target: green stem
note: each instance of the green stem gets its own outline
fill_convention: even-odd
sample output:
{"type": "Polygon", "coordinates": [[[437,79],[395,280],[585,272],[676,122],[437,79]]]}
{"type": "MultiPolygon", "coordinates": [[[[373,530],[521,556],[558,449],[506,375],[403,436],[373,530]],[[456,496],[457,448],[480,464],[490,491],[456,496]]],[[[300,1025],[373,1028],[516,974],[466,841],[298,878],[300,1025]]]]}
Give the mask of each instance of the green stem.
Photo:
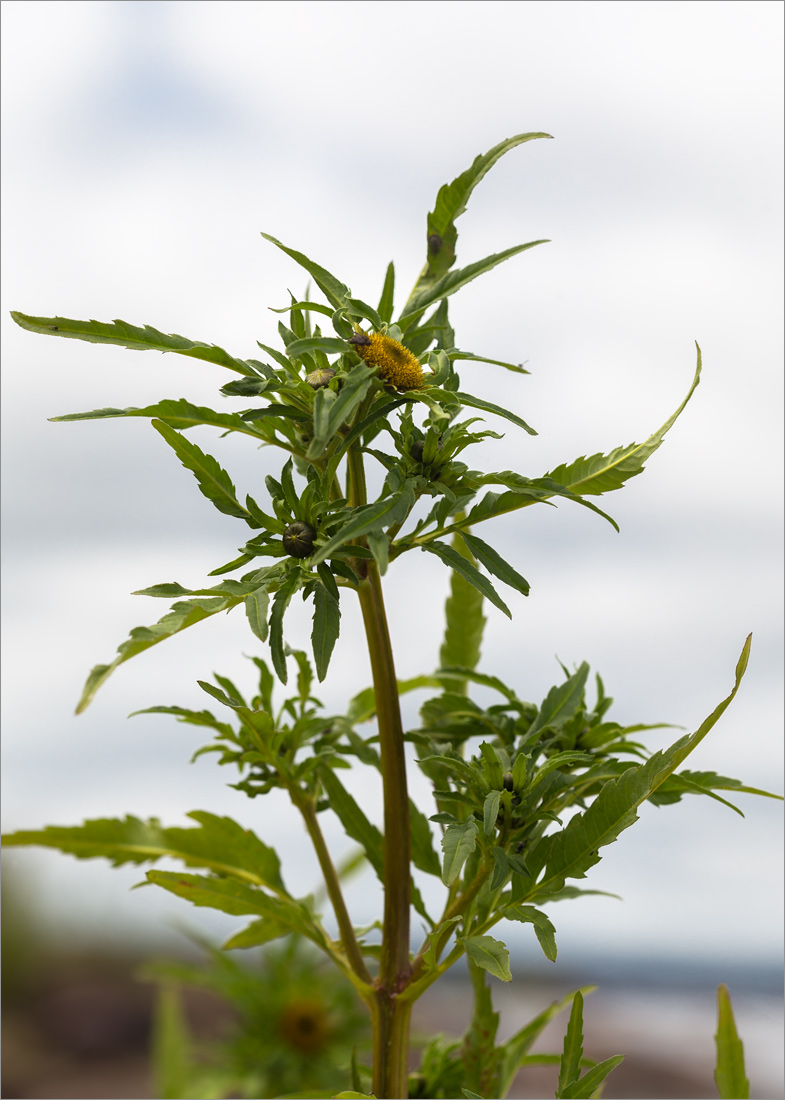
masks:
{"type": "MultiPolygon", "coordinates": [[[[399,997],[410,976],[410,850],[409,813],[403,733],[395,668],[378,567],[374,561],[355,559],[354,568],[360,578],[358,591],[372,673],[379,738],[384,806],[384,906],[381,955],[375,995],[371,1002],[373,1041],[373,1092],[379,1098],[406,1098],[408,1094],[408,1061],[411,1006],[399,997]]],[[[364,505],[367,499],[364,466],[360,447],[354,443],[347,451],[347,497],[352,507],[364,505]]],[[[357,414],[360,419],[365,411],[362,407],[357,414]]]]}
{"type": "Polygon", "coordinates": [[[296,803],[302,815],[317,856],[324,878],[327,891],[337,919],[343,947],[354,974],[366,984],[371,985],[372,979],[364,960],[355,936],[353,926],[346,907],[337,873],[333,864],[317,818],[313,802],[309,799],[297,800],[296,803]]]}

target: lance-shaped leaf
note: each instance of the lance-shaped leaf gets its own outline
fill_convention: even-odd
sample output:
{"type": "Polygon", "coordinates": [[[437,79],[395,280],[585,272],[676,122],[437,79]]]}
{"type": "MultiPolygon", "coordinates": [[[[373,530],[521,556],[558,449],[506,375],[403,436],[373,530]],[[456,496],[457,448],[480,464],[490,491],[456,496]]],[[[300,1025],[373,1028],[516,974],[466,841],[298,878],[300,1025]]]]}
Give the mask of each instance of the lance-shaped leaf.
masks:
{"type": "MultiPolygon", "coordinates": [[[[479,661],[482,638],[486,620],[482,613],[483,594],[460,573],[452,570],[450,582],[450,593],[445,604],[445,632],[440,651],[440,663],[443,668],[449,667],[473,670],[479,661]]],[[[455,535],[453,539],[453,548],[472,564],[474,560],[465,540],[455,535]]],[[[466,676],[451,682],[451,690],[463,694],[467,691],[466,676]]]]}
{"type": "Polygon", "coordinates": [[[721,983],[717,989],[718,1023],[715,1038],[717,1053],[715,1080],[721,1100],[748,1100],[750,1093],[750,1085],[745,1072],[743,1045],[736,1028],[728,987],[721,983]]]}
{"type": "Polygon", "coordinates": [[[445,885],[449,886],[456,881],[467,858],[473,852],[477,842],[478,826],[475,818],[471,817],[463,822],[458,822],[448,825],[441,842],[444,855],[443,861],[442,878],[445,885]]]}
{"type": "Polygon", "coordinates": [[[354,799],[343,786],[333,770],[324,764],[319,770],[319,776],[331,807],[341,822],[347,835],[362,846],[370,863],[379,878],[383,883],[383,843],[381,833],[375,825],[371,824],[354,799]]]}
{"type": "Polygon", "coordinates": [[[687,404],[699,383],[702,365],[701,351],[696,342],[697,354],[696,371],[687,396],[671,417],[643,443],[617,448],[608,455],[597,454],[587,458],[580,458],[569,464],[561,465],[546,475],[577,494],[597,495],[621,488],[626,480],[642,472],[644,464],[659,446],[687,404]]]}
{"type": "Polygon", "coordinates": [[[455,261],[457,234],[454,222],[465,211],[469,199],[474,189],[494,164],[507,152],[516,146],[534,139],[552,137],[546,133],[533,132],[516,135],[499,143],[486,153],[477,156],[470,167],[448,184],[443,185],[438,192],[433,211],[429,213],[427,221],[428,248],[426,265],[418,280],[414,293],[426,285],[430,285],[446,273],[455,261]]]}
{"type": "Polygon", "coordinates": [[[529,894],[531,900],[544,899],[564,888],[566,878],[583,878],[589,868],[599,862],[598,849],[616,840],[619,834],[637,820],[637,808],[665,781],[704,738],[716,723],[735,697],[748,663],[751,640],[750,635],[746,640],[736,667],[735,683],[731,692],[713,711],[694,734],[682,737],[667,749],[658,751],[644,764],[632,766],[604,785],[596,799],[586,811],[573,817],[564,829],[552,835],[544,837],[534,845],[526,860],[535,879],[544,867],[544,872],[529,894]]]}
{"type": "Polygon", "coordinates": [[[371,504],[356,508],[347,521],[326,544],[311,557],[312,564],[318,565],[348,542],[361,536],[372,530],[379,529],[404,520],[414,503],[414,491],[408,479],[399,491],[371,504]]]}
{"type": "Polygon", "coordinates": [[[144,821],[129,815],[122,819],[94,819],[72,827],[50,826],[38,831],[21,831],[3,836],[3,846],[38,846],[56,849],[81,859],[106,858],[114,865],[152,863],[162,858],[178,859],[188,866],[201,868],[257,886],[265,886],[282,895],[286,895],[277,854],[253,833],[227,817],[221,817],[202,811],[194,811],[187,815],[198,823],[198,828],[164,827],[155,819],[144,821]]]}
{"type": "Polygon", "coordinates": [[[346,299],[350,297],[350,292],[347,286],[325,269],[301,253],[284,245],[277,239],[263,232],[261,235],[291,257],[311,275],[334,309],[338,309],[346,304],[346,299]]]}
{"type": "Polygon", "coordinates": [[[456,392],[455,396],[464,405],[484,411],[493,413],[524,429],[529,434],[533,436],[539,434],[519,417],[511,411],[502,407],[464,392],[456,392]]]}
{"type": "Polygon", "coordinates": [[[555,962],[557,957],[557,948],[555,938],[555,928],[545,913],[530,905],[515,905],[507,907],[504,911],[504,916],[508,919],[518,921],[522,923],[531,923],[534,927],[536,936],[545,955],[550,961],[555,962]]]}
{"type": "Polygon", "coordinates": [[[315,459],[321,457],[326,446],[344,422],[351,416],[361,403],[371,385],[375,372],[364,363],[358,363],[347,375],[343,376],[343,383],[338,393],[328,388],[319,389],[315,394],[313,415],[314,437],[309,447],[308,457],[315,459]]]}
{"type": "Polygon", "coordinates": [[[499,1096],[506,1096],[519,1069],[526,1059],[530,1049],[549,1023],[566,1008],[571,1006],[577,994],[586,995],[594,991],[596,986],[586,986],[565,996],[562,1000],[553,1003],[516,1033],[499,1049],[502,1057],[499,1079],[499,1096]]]}
{"type": "Polygon", "coordinates": [[[220,413],[206,407],[195,406],[184,399],[165,399],[155,404],[140,408],[132,407],[123,409],[115,408],[104,408],[82,413],[76,413],[48,418],[52,422],[64,422],[122,417],[147,417],[161,420],[172,428],[183,430],[196,426],[203,425],[218,427],[225,431],[238,431],[258,438],[258,433],[246,423],[240,415],[235,413],[220,413]]]}
{"type": "Polygon", "coordinates": [[[480,362],[492,365],[498,365],[514,373],[523,374],[527,375],[531,373],[524,368],[522,364],[515,364],[478,355],[455,348],[445,351],[450,360],[465,360],[475,362],[480,362]]]}
{"type": "Polygon", "coordinates": [[[493,575],[526,596],[529,594],[530,587],[528,582],[490,546],[482,540],[466,531],[462,531],[461,534],[469,549],[477,560],[493,575]]]}
{"type": "Polygon", "coordinates": [[[134,350],[153,350],[163,352],[173,352],[213,363],[247,376],[256,376],[257,372],[249,363],[231,356],[223,349],[217,346],[189,340],[177,334],[165,334],[149,326],[140,328],[118,319],[106,324],[94,320],[82,321],[59,317],[35,317],[11,310],[11,316],[19,326],[32,332],[98,343],[118,345],[134,350]]]}
{"type": "Polygon", "coordinates": [[[286,610],[301,581],[301,576],[294,571],[281,585],[275,595],[269,621],[269,629],[271,656],[276,673],[283,684],[287,683],[288,676],[283,636],[283,621],[286,610]]]}
{"type": "Polygon", "coordinates": [[[502,252],[488,256],[465,267],[449,272],[432,284],[423,286],[412,294],[399,321],[400,326],[404,329],[416,321],[429,306],[453,294],[479,276],[512,257],[542,243],[549,243],[545,238],[506,249],[502,252]]]}
{"type": "Polygon", "coordinates": [[[394,263],[390,262],[386,271],[384,284],[377,310],[381,320],[388,324],[392,321],[395,278],[394,263]]]}
{"type": "Polygon", "coordinates": [[[229,476],[212,456],[201,451],[199,447],[160,420],[153,420],[152,425],[172,448],[180,459],[181,463],[195,475],[200,490],[222,513],[248,520],[252,520],[250,513],[237,499],[234,486],[229,476]]]}
{"type": "Polygon", "coordinates": [[[129,638],[118,647],[118,656],[110,665],[96,665],[88,677],[76,710],[78,715],[86,709],[97,691],[119,665],[154,645],[208,617],[237,605],[242,597],[218,597],[193,599],[174,604],[170,611],[156,623],[148,627],[137,627],[131,630],[129,638]]]}
{"type": "Polygon", "coordinates": [[[259,587],[246,596],[244,600],[246,614],[252,632],[262,641],[266,641],[268,636],[267,615],[269,603],[269,594],[265,587],[259,587]]]}
{"type": "MultiPolygon", "coordinates": [[[[528,484],[500,494],[493,492],[487,493],[478,504],[473,507],[466,518],[466,523],[472,525],[540,502],[551,504],[550,497],[561,496],[591,510],[603,517],[618,531],[618,524],[607,513],[564,486],[558,484],[550,478],[524,479],[528,484]]],[[[488,481],[498,482],[496,475],[486,475],[488,481]]]]}
{"type": "Polygon", "coordinates": [[[428,820],[413,800],[410,797],[409,802],[411,844],[411,856],[414,866],[426,873],[439,877],[441,873],[441,868],[438,856],[433,846],[433,838],[428,820]]]}
{"type": "Polygon", "coordinates": [[[438,540],[422,544],[422,549],[434,554],[439,557],[498,608],[511,618],[511,612],[488,579],[479,572],[468,560],[452,547],[438,540]]]}
{"type": "Polygon", "coordinates": [[[484,934],[465,938],[460,941],[464,947],[469,958],[477,965],[502,981],[512,981],[509,965],[509,952],[504,943],[484,934]]]}
{"type": "Polygon", "coordinates": [[[531,735],[547,726],[551,726],[556,729],[561,729],[575,714],[582,701],[590,666],[583,661],[578,670],[563,683],[550,689],[527,733],[531,735]]]}
{"type": "Polygon", "coordinates": [[[314,337],[304,337],[287,344],[286,350],[289,357],[293,359],[301,359],[302,357],[315,351],[322,351],[327,354],[344,353],[351,350],[345,340],[329,337],[316,336],[314,337]]]}
{"type": "Polygon", "coordinates": [[[325,679],[332,653],[340,632],[340,621],[341,615],[338,599],[323,585],[318,585],[314,592],[314,610],[312,634],[312,646],[318,679],[321,683],[325,679]]]}
{"type": "Polygon", "coordinates": [[[290,931],[297,932],[321,946],[325,944],[325,937],[302,904],[287,898],[272,897],[261,890],[231,879],[201,876],[192,874],[150,871],[145,875],[148,881],[165,889],[199,907],[209,907],[234,915],[256,915],[271,919],[277,924],[286,926],[290,931]]]}

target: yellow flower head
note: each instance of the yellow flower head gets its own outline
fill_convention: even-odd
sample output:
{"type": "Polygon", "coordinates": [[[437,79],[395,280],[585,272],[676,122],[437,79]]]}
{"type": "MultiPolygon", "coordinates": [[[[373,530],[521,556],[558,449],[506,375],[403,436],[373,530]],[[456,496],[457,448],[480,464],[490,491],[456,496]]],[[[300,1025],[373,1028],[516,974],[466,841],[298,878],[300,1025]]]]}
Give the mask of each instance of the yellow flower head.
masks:
{"type": "Polygon", "coordinates": [[[421,364],[412,352],[397,341],[380,333],[367,334],[359,332],[349,340],[357,353],[367,364],[378,368],[378,376],[386,382],[400,390],[416,389],[423,384],[423,374],[421,364]]]}

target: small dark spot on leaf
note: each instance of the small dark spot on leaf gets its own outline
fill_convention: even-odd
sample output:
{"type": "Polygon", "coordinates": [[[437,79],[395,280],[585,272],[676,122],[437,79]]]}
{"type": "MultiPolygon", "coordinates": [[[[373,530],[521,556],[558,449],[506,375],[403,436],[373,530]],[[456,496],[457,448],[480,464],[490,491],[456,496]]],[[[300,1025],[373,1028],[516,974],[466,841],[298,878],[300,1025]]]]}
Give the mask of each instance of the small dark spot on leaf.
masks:
{"type": "Polygon", "coordinates": [[[435,233],[433,233],[428,236],[428,250],[433,255],[438,255],[441,250],[443,242],[441,236],[435,233]]]}

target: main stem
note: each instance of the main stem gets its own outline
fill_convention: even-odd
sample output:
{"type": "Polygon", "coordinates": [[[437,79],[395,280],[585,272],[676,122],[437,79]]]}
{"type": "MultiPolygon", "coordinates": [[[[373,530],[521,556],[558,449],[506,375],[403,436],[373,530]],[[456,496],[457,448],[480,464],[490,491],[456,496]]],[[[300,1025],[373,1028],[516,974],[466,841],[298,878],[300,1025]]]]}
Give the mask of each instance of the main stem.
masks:
{"type": "MultiPolygon", "coordinates": [[[[353,563],[360,578],[359,596],[372,672],[379,737],[384,807],[384,909],[380,964],[371,1014],[373,1037],[373,1091],[377,1098],[406,1098],[408,1094],[408,1060],[411,1005],[399,998],[410,977],[410,850],[409,813],[403,733],[394,661],[378,568],[375,561],[359,558],[353,563]]],[[[362,454],[352,446],[347,455],[347,495],[353,507],[367,503],[362,454]]]]}

